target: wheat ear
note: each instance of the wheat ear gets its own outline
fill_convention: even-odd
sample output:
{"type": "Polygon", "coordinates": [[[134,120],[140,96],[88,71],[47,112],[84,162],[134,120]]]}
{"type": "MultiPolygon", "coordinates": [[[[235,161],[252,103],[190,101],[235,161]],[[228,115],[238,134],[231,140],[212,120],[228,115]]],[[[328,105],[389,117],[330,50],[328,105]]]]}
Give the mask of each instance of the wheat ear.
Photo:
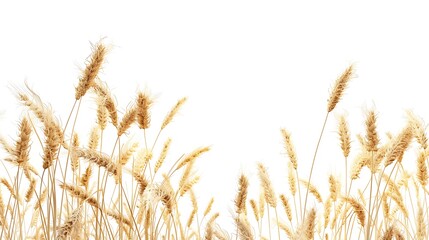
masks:
{"type": "Polygon", "coordinates": [[[235,199],[236,213],[239,214],[245,212],[245,208],[247,196],[247,193],[249,184],[248,180],[246,176],[242,174],[243,175],[240,175],[238,183],[238,191],[235,199]]]}
{"type": "Polygon", "coordinates": [[[94,80],[96,77],[98,73],[101,68],[103,62],[107,51],[106,47],[101,43],[96,43],[93,48],[93,52],[80,79],[79,80],[78,86],[76,88],[75,95],[75,99],[78,100],[83,96],[84,96],[88,89],[94,84],[94,80]]]}
{"type": "Polygon", "coordinates": [[[161,130],[165,128],[173,119],[174,117],[178,112],[187,99],[186,97],[179,99],[175,106],[174,106],[166,116],[163,121],[162,125],[161,126],[161,130]]]}
{"type": "Polygon", "coordinates": [[[149,128],[151,119],[150,112],[150,108],[153,102],[153,101],[147,94],[139,91],[136,102],[137,114],[137,122],[139,126],[139,128],[144,129],[145,129],[149,128]]]}
{"type": "Polygon", "coordinates": [[[354,69],[353,65],[350,65],[342,74],[337,80],[331,92],[328,102],[327,110],[330,112],[334,109],[343,94],[343,93],[346,88],[348,83],[352,77],[354,70],[354,69]]]}

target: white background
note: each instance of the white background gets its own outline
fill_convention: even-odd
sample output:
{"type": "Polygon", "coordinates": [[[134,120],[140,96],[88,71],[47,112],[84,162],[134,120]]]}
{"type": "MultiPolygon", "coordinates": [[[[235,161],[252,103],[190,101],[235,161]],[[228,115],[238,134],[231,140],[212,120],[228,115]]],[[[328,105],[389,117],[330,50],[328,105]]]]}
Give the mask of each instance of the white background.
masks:
{"type": "MultiPolygon", "coordinates": [[[[199,160],[198,171],[202,178],[196,192],[203,206],[210,196],[216,197],[215,209],[221,212],[221,221],[229,223],[238,175],[243,172],[250,176],[252,186],[258,186],[255,162],[260,161],[267,165],[279,193],[288,193],[286,182],[287,162],[279,129],[284,127],[291,131],[297,149],[301,176],[306,175],[326,111],[326,105],[330,87],[345,68],[355,63],[356,74],[340,103],[330,117],[317,161],[314,183],[322,189],[327,187],[327,174],[332,173],[342,177],[343,161],[337,140],[335,115],[346,113],[350,122],[353,136],[363,131],[364,110],[374,108],[378,111],[380,132],[398,132],[404,124],[404,110],[411,109],[425,119],[429,119],[428,96],[429,37],[428,33],[429,9],[424,3],[393,1],[358,1],[354,3],[323,1],[291,3],[295,1],[220,1],[152,1],[111,3],[102,1],[73,1],[69,4],[39,1],[0,3],[0,86],[1,135],[15,137],[21,109],[10,90],[11,86],[23,86],[24,80],[49,103],[64,123],[74,100],[74,90],[85,61],[91,50],[90,45],[103,38],[112,47],[100,77],[107,82],[118,101],[118,107],[122,112],[135,95],[137,89],[147,89],[157,98],[152,111],[154,129],[158,127],[166,112],[180,97],[187,96],[189,100],[162,137],[172,137],[173,151],[170,160],[199,146],[211,145],[213,149],[199,160]]],[[[83,106],[92,114],[95,107],[91,98],[86,98],[83,106]]],[[[351,155],[356,154],[358,143],[354,140],[351,155]]],[[[154,138],[156,130],[148,133],[149,140],[154,138]]],[[[89,125],[86,121],[80,125],[82,130],[89,125]]]]}

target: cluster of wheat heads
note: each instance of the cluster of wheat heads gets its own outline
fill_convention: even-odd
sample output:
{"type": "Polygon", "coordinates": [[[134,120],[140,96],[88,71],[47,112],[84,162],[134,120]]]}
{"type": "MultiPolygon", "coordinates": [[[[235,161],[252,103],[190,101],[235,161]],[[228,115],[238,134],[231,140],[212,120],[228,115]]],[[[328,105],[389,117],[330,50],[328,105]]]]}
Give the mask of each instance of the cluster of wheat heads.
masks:
{"type": "Polygon", "coordinates": [[[0,239],[202,239],[202,236],[210,234],[226,240],[227,235],[216,226],[217,213],[212,213],[213,199],[202,206],[197,201],[193,188],[200,178],[194,170],[195,162],[200,156],[209,151],[209,147],[201,147],[180,156],[171,158],[168,153],[173,141],[169,138],[158,144],[163,138],[161,133],[168,127],[185,102],[186,98],[179,99],[167,114],[162,122],[153,127],[151,123],[151,107],[154,99],[144,91],[139,91],[122,115],[117,109],[117,104],[107,85],[99,79],[97,75],[103,64],[107,51],[106,45],[101,42],[93,45],[93,49],[75,89],[75,100],[66,123],[62,126],[49,105],[44,103],[38,95],[27,86],[22,89],[15,89],[16,96],[25,110],[19,122],[18,136],[12,140],[1,138],[1,143],[6,155],[1,159],[4,169],[1,176],[0,213],[0,239]],[[79,120],[79,110],[86,102],[81,101],[85,96],[90,102],[94,100],[97,108],[93,110],[94,121],[92,130],[87,135],[75,132],[75,127],[79,120]],[[147,141],[146,132],[149,128],[155,129],[156,139],[151,142],[147,141]],[[134,141],[132,131],[144,137],[142,141],[134,141]],[[182,211],[182,205],[188,205],[189,212],[182,211]]]}
{"type": "Polygon", "coordinates": [[[186,100],[180,98],[157,127],[155,140],[148,143],[145,130],[152,129],[151,116],[152,97],[144,91],[139,91],[122,115],[117,109],[117,104],[107,85],[97,76],[105,58],[107,49],[103,43],[96,43],[75,89],[75,101],[66,122],[62,125],[49,106],[30,88],[16,89],[16,96],[26,110],[19,121],[18,134],[12,141],[1,137],[0,142],[6,155],[1,159],[4,169],[0,182],[0,239],[229,239],[426,239],[428,235],[427,171],[429,150],[423,121],[411,112],[407,112],[408,120],[404,128],[396,134],[387,133],[385,139],[377,132],[377,113],[373,110],[368,111],[364,122],[366,133],[357,134],[356,151],[351,157],[352,136],[345,116],[338,117],[339,150],[344,157],[344,169],[339,177],[334,173],[326,178],[329,194],[320,193],[317,186],[312,181],[312,174],[318,151],[329,115],[334,110],[354,72],[353,66],[348,67],[336,82],[329,98],[325,119],[314,153],[310,170],[298,169],[298,159],[289,130],[281,129],[281,135],[288,160],[287,181],[283,184],[290,187],[288,192],[275,192],[267,167],[263,163],[256,164],[261,192],[253,199],[249,193],[249,180],[244,173],[239,177],[233,216],[236,230],[229,233],[216,224],[219,213],[212,211],[213,198],[201,206],[193,190],[200,178],[195,172],[195,161],[210,148],[201,147],[168,161],[171,138],[157,144],[163,138],[161,133],[171,122],[186,100]],[[97,107],[93,112],[95,119],[87,141],[81,142],[83,134],[75,131],[84,97],[94,100],[97,107]],[[131,131],[144,136],[142,142],[133,140],[131,131]],[[303,174],[309,178],[299,178],[303,174]]]}
{"type": "Polygon", "coordinates": [[[261,191],[258,198],[247,200],[249,183],[246,175],[241,175],[238,182],[238,189],[235,201],[237,234],[242,239],[293,239],[297,240],[324,239],[415,239],[422,240],[428,238],[429,206],[427,200],[429,193],[426,186],[428,182],[428,163],[429,152],[424,121],[411,112],[407,112],[407,121],[404,128],[396,134],[388,133],[384,142],[377,130],[377,113],[373,110],[367,110],[365,122],[365,132],[357,135],[357,153],[350,157],[352,138],[348,123],[344,115],[338,116],[339,151],[342,151],[344,165],[341,178],[331,173],[326,181],[329,191],[325,197],[311,181],[311,178],[319,146],[321,142],[328,117],[339,101],[348,83],[353,76],[354,70],[353,65],[346,69],[336,82],[329,98],[325,120],[315,149],[307,180],[300,178],[299,172],[307,174],[307,169],[298,171],[298,158],[291,137],[291,133],[285,129],[281,129],[285,152],[288,158],[287,184],[290,193],[276,193],[265,166],[260,162],[257,167],[261,191]],[[311,197],[314,202],[310,208],[308,202],[311,197]]]}

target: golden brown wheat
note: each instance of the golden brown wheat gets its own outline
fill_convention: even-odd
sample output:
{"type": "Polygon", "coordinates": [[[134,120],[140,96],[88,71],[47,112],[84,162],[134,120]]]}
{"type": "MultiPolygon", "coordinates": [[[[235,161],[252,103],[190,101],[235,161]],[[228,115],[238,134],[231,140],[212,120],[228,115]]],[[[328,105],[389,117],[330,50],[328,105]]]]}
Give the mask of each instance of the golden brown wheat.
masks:
{"type": "Polygon", "coordinates": [[[93,48],[93,52],[80,79],[79,80],[78,86],[76,87],[75,98],[77,100],[78,100],[83,96],[84,96],[88,89],[94,84],[94,80],[102,66],[107,50],[105,46],[100,42],[96,44],[95,44],[93,48]]]}
{"type": "Polygon", "coordinates": [[[114,175],[117,175],[117,166],[112,162],[111,158],[106,155],[93,150],[81,148],[77,148],[73,150],[77,156],[85,159],[93,163],[94,163],[100,167],[104,167],[108,172],[114,175]]]}
{"type": "MultiPolygon", "coordinates": [[[[75,172],[79,167],[79,159],[75,153],[74,155],[74,151],[70,151],[71,155],[70,153],[71,163],[70,161],[72,171],[75,172]]],[[[79,142],[79,137],[77,133],[76,132],[73,134],[72,143],[72,149],[75,148],[79,147],[80,143],[79,142]]]]}
{"type": "Polygon", "coordinates": [[[314,238],[314,234],[316,222],[316,211],[313,207],[306,216],[306,217],[297,230],[293,235],[291,239],[296,240],[311,240],[314,238]]]}
{"type": "MultiPolygon", "coordinates": [[[[57,231],[57,235],[56,238],[59,239],[64,240],[62,239],[67,239],[67,237],[71,235],[74,228],[79,227],[78,224],[79,226],[78,222],[80,221],[82,213],[82,206],[80,206],[75,209],[74,209],[72,213],[67,219],[59,228],[57,231]]],[[[79,236],[74,236],[77,237],[79,236]]]]}
{"type": "Polygon", "coordinates": [[[26,202],[30,202],[32,198],[34,195],[34,193],[36,189],[36,183],[37,183],[35,179],[33,179],[35,178],[31,179],[29,187],[27,191],[26,190],[25,199],[26,202]]]}
{"type": "Polygon", "coordinates": [[[330,199],[331,197],[334,202],[335,202],[340,193],[341,186],[339,180],[335,178],[332,174],[330,174],[329,179],[330,199]]]}
{"type": "Polygon", "coordinates": [[[413,137],[413,132],[411,127],[407,125],[407,127],[402,130],[402,131],[392,142],[386,153],[385,159],[385,165],[386,167],[392,163],[395,159],[399,160],[399,159],[408,147],[413,137]]]}
{"type": "Polygon", "coordinates": [[[185,102],[188,99],[185,97],[180,99],[179,99],[175,106],[174,106],[166,116],[163,121],[163,122],[161,126],[161,130],[165,128],[173,119],[176,114],[177,114],[181,107],[185,102]]]}
{"type": "Polygon", "coordinates": [[[270,181],[268,173],[265,167],[262,163],[258,163],[258,174],[262,191],[263,191],[265,200],[272,208],[276,208],[277,204],[277,199],[271,181],[270,181]]]}
{"type": "Polygon", "coordinates": [[[290,221],[292,221],[292,211],[288,200],[284,194],[281,194],[279,197],[284,208],[288,219],[290,221]]]}
{"type": "Polygon", "coordinates": [[[136,102],[137,114],[137,122],[139,126],[140,129],[145,129],[149,128],[151,119],[149,111],[153,101],[152,100],[147,94],[139,91],[136,102]]]}
{"type": "Polygon", "coordinates": [[[155,164],[154,170],[154,174],[155,173],[159,170],[163,163],[166,157],[171,143],[171,139],[169,137],[164,144],[163,147],[163,148],[159,157],[155,164]]]}
{"type": "Polygon", "coordinates": [[[337,80],[331,92],[328,102],[327,110],[330,112],[334,109],[336,105],[339,101],[347,85],[353,74],[354,70],[354,69],[353,65],[350,65],[337,80]]]}
{"type": "Polygon", "coordinates": [[[203,147],[195,150],[186,156],[185,157],[177,166],[176,169],[177,170],[181,168],[193,160],[197,158],[202,154],[210,150],[210,147],[203,147]]]}
{"type": "Polygon", "coordinates": [[[365,210],[364,206],[357,200],[353,198],[349,197],[344,197],[344,200],[349,203],[353,207],[355,214],[356,214],[360,224],[362,227],[363,229],[365,226],[365,218],[366,220],[365,210]]]}
{"type": "Polygon", "coordinates": [[[282,128],[281,131],[283,138],[284,144],[284,148],[285,148],[291,163],[292,163],[294,169],[297,170],[298,165],[297,160],[295,149],[293,143],[292,143],[290,134],[287,130],[282,128]]]}
{"type": "MultiPolygon", "coordinates": [[[[111,94],[109,89],[105,83],[100,81],[95,81],[93,88],[94,90],[100,98],[101,99],[97,101],[97,105],[98,104],[104,103],[104,106],[107,110],[112,123],[116,128],[118,125],[118,120],[116,104],[111,94]]],[[[99,118],[104,116],[98,116],[98,119],[101,129],[104,129],[102,125],[100,123],[101,119],[99,118]]],[[[105,111],[100,109],[101,108],[99,107],[100,111],[105,111]]]]}
{"type": "Polygon", "coordinates": [[[429,175],[428,173],[428,169],[426,164],[427,156],[425,153],[426,152],[420,152],[418,157],[417,160],[417,178],[422,186],[426,186],[428,182],[429,175]]]}
{"type": "Polygon", "coordinates": [[[85,189],[89,189],[88,188],[89,181],[92,175],[92,166],[90,165],[88,165],[85,171],[80,180],[80,185],[84,187],[85,189]]]}
{"type": "Polygon", "coordinates": [[[251,199],[250,202],[251,207],[256,221],[259,222],[259,211],[256,201],[253,199],[251,199]]]}
{"type": "Polygon", "coordinates": [[[347,158],[350,152],[351,146],[350,134],[349,127],[345,118],[342,114],[339,118],[338,128],[338,132],[340,139],[341,148],[344,156],[345,157],[347,158]]]}
{"type": "Polygon", "coordinates": [[[239,178],[238,185],[238,191],[235,199],[236,213],[239,214],[244,212],[247,198],[247,194],[249,183],[247,177],[243,174],[241,174],[239,178]]]}
{"type": "Polygon", "coordinates": [[[371,110],[367,112],[367,117],[365,122],[366,132],[366,150],[372,152],[376,152],[378,149],[379,139],[376,128],[376,118],[377,118],[375,113],[374,110],[371,110]]]}
{"type": "Polygon", "coordinates": [[[64,189],[68,191],[71,195],[80,199],[87,202],[87,203],[96,208],[101,210],[100,206],[96,199],[95,198],[90,196],[85,190],[81,188],[71,184],[61,183],[59,186],[64,189]]]}
{"type": "Polygon", "coordinates": [[[411,111],[407,111],[407,116],[411,126],[413,129],[413,133],[417,141],[423,149],[427,149],[428,143],[427,145],[428,140],[425,132],[425,128],[423,124],[423,121],[418,117],[411,111]]]}
{"type": "Polygon", "coordinates": [[[109,116],[109,112],[107,108],[106,107],[106,98],[102,96],[97,96],[96,100],[97,108],[97,123],[100,129],[100,130],[104,130],[106,128],[107,124],[107,120],[109,116]]]}
{"type": "Polygon", "coordinates": [[[422,240],[427,239],[427,224],[425,220],[423,208],[422,207],[420,201],[418,203],[418,208],[416,224],[417,228],[416,230],[416,234],[417,240],[422,240]]]}
{"type": "Polygon", "coordinates": [[[18,165],[28,162],[29,158],[30,146],[30,139],[31,133],[32,131],[31,126],[27,118],[25,116],[21,121],[20,126],[19,124],[20,131],[19,138],[16,142],[15,149],[15,154],[18,165]]]}
{"type": "Polygon", "coordinates": [[[47,169],[48,168],[52,165],[54,160],[56,159],[59,148],[62,141],[61,136],[58,135],[58,128],[54,122],[52,121],[46,121],[45,124],[44,130],[45,140],[45,144],[43,150],[44,154],[43,155],[43,169],[47,169]]]}
{"type": "Polygon", "coordinates": [[[293,166],[292,163],[289,162],[288,165],[288,182],[290,191],[293,197],[296,193],[296,181],[295,174],[293,170],[293,166]]]}
{"type": "Polygon", "coordinates": [[[131,107],[133,108],[128,109],[124,115],[122,120],[119,125],[117,134],[118,136],[122,136],[135,121],[137,111],[135,107],[131,107]]]}
{"type": "Polygon", "coordinates": [[[300,181],[307,189],[308,187],[309,192],[314,196],[319,203],[323,202],[322,201],[322,200],[321,196],[319,192],[315,186],[309,183],[305,180],[300,179],[300,181]]]}
{"type": "Polygon", "coordinates": [[[329,224],[331,212],[332,204],[332,200],[331,198],[327,198],[326,202],[325,200],[324,209],[324,228],[327,228],[328,224],[329,224]]]}
{"type": "Polygon", "coordinates": [[[121,150],[121,153],[119,158],[118,163],[125,166],[132,156],[136,151],[139,145],[139,143],[137,142],[129,142],[123,146],[121,150]]]}
{"type": "Polygon", "coordinates": [[[242,240],[250,240],[254,239],[251,227],[246,215],[244,213],[240,213],[236,218],[235,220],[236,224],[239,234],[239,239],[242,240]]]}
{"type": "Polygon", "coordinates": [[[99,125],[95,126],[91,129],[89,140],[88,143],[88,148],[92,150],[97,150],[97,148],[99,145],[101,134],[101,130],[99,125]]]}
{"type": "Polygon", "coordinates": [[[204,217],[208,215],[210,212],[212,208],[214,202],[214,198],[212,197],[207,205],[203,214],[204,217]]]}

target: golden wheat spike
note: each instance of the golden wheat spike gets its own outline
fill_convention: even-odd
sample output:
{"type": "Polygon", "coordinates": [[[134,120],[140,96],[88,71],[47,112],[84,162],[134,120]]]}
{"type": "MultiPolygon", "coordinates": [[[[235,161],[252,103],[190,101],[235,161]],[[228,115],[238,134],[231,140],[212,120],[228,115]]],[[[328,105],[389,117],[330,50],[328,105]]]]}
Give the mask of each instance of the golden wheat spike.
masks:
{"type": "Polygon", "coordinates": [[[270,180],[269,177],[268,173],[265,167],[262,163],[258,163],[258,174],[261,186],[261,190],[262,189],[264,194],[265,200],[272,208],[276,208],[277,204],[277,199],[275,193],[274,194],[274,189],[270,180]]]}
{"type": "Polygon", "coordinates": [[[87,91],[94,83],[94,81],[98,73],[102,66],[107,50],[105,46],[100,42],[93,46],[93,52],[80,79],[79,80],[78,86],[76,88],[75,95],[75,99],[78,100],[83,96],[85,95],[87,91]]]}
{"type": "Polygon", "coordinates": [[[137,114],[137,122],[139,126],[140,129],[145,129],[149,128],[151,120],[150,112],[150,108],[153,102],[153,101],[149,96],[148,94],[139,91],[136,102],[137,114]]]}
{"type": "Polygon", "coordinates": [[[178,112],[187,99],[186,97],[179,99],[175,106],[173,107],[164,119],[164,120],[161,126],[161,130],[165,128],[173,119],[174,117],[178,112]]]}
{"type": "Polygon", "coordinates": [[[331,112],[335,107],[339,101],[344,91],[354,72],[354,68],[351,64],[342,74],[337,80],[331,92],[330,96],[328,100],[328,104],[327,108],[328,112],[331,112]]]}
{"type": "Polygon", "coordinates": [[[241,174],[239,178],[238,185],[238,191],[235,199],[236,213],[239,214],[244,212],[247,198],[247,194],[249,183],[247,177],[243,174],[241,174]]]}
{"type": "Polygon", "coordinates": [[[350,152],[351,146],[350,134],[349,127],[345,118],[346,117],[342,115],[339,117],[338,130],[338,135],[339,133],[341,147],[344,157],[348,157],[350,152]]]}

